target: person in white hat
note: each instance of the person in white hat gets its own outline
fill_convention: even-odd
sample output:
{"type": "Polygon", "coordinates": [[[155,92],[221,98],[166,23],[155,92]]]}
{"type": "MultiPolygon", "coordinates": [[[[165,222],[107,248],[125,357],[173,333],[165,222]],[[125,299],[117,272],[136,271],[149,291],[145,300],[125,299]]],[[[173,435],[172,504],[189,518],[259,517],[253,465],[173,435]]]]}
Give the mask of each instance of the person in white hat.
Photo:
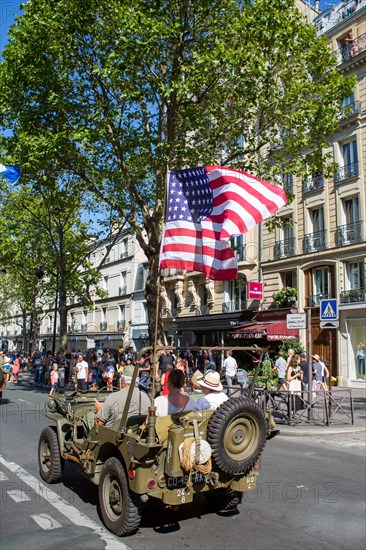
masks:
{"type": "Polygon", "coordinates": [[[218,408],[222,403],[228,400],[228,396],[222,391],[223,387],[220,381],[220,376],[218,372],[209,370],[201,377],[197,378],[197,382],[202,390],[204,395],[198,399],[195,409],[200,411],[209,409],[213,410],[218,408]]]}

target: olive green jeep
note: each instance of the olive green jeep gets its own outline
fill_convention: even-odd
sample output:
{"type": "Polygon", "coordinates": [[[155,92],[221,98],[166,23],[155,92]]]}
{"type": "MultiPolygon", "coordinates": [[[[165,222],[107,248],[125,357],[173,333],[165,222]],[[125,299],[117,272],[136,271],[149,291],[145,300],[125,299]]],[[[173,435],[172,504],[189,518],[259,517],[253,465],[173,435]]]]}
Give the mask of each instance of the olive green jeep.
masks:
{"type": "MultiPolygon", "coordinates": [[[[134,532],[139,526],[143,504],[159,501],[166,506],[184,505],[191,502],[195,494],[201,493],[219,509],[229,509],[238,504],[244,492],[255,489],[260,456],[267,439],[275,434],[271,420],[266,417],[262,410],[251,398],[242,396],[231,398],[214,411],[179,413],[164,417],[156,417],[154,406],[150,407],[147,423],[145,415],[129,416],[128,411],[137,374],[136,368],[128,394],[123,414],[111,429],[96,423],[89,432],[85,432],[85,415],[94,409],[94,400],[96,392],[57,394],[46,403],[46,416],[56,424],[44,428],[39,439],[38,456],[41,476],[48,484],[62,480],[64,461],[72,461],[81,473],[99,487],[99,499],[101,514],[106,527],[119,537],[134,532]]],[[[98,400],[102,401],[109,393],[99,391],[98,400]]]]}

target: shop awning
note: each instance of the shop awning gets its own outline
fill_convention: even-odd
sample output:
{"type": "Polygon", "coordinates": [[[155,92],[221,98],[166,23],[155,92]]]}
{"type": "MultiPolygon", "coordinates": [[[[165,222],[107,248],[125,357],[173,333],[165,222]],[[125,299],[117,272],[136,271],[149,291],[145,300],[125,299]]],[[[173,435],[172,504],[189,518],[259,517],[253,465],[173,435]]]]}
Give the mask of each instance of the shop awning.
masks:
{"type": "Polygon", "coordinates": [[[277,341],[298,338],[299,334],[297,329],[288,329],[286,325],[286,321],[274,321],[276,322],[254,323],[249,323],[237,328],[235,331],[230,332],[229,336],[233,339],[266,339],[269,341],[277,341]]]}

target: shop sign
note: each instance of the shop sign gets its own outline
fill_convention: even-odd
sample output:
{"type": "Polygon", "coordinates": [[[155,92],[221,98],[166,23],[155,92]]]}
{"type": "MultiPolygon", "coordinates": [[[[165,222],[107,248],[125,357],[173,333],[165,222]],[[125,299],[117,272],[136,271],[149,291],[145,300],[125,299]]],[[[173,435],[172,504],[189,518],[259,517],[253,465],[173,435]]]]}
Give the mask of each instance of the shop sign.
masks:
{"type": "Polygon", "coordinates": [[[286,317],[286,325],[288,329],[306,329],[306,313],[297,313],[295,314],[287,314],[286,317]]]}
{"type": "Polygon", "coordinates": [[[262,300],[263,296],[263,283],[261,282],[247,282],[248,299],[258,300],[262,300]]]}

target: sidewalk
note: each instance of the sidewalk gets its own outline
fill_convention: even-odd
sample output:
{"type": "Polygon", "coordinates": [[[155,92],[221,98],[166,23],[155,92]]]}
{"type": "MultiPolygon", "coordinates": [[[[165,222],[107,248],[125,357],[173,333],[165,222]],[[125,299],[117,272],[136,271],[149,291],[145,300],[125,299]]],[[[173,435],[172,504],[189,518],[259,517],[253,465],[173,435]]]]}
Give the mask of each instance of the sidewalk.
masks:
{"type": "MultiPolygon", "coordinates": [[[[352,389],[352,394],[354,414],[354,424],[351,424],[351,420],[344,414],[344,421],[340,421],[330,424],[330,426],[314,425],[305,421],[294,426],[279,424],[277,426],[280,430],[280,435],[285,437],[304,436],[327,436],[336,434],[355,433],[360,433],[364,432],[366,437],[366,390],[362,389],[352,389]]],[[[348,406],[344,406],[345,410],[350,413],[350,410],[348,406]]]]}

